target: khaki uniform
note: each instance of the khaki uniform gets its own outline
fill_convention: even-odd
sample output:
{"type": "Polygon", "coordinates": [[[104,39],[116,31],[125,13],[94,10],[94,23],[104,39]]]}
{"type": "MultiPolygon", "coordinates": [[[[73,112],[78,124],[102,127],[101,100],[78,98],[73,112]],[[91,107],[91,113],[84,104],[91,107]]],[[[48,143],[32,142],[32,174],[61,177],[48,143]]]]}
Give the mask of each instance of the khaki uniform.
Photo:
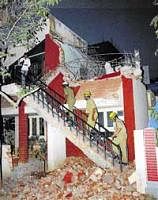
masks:
{"type": "Polygon", "coordinates": [[[98,117],[98,113],[96,105],[93,99],[89,99],[85,102],[87,102],[86,107],[86,112],[88,115],[88,117],[87,122],[90,126],[95,127],[96,122],[98,117]]]}
{"type": "MultiPolygon", "coordinates": [[[[117,118],[116,119],[115,126],[114,126],[116,133],[118,129],[119,130],[120,130],[118,134],[116,136],[113,141],[115,144],[120,145],[120,146],[122,153],[122,162],[126,163],[128,162],[127,149],[127,135],[126,128],[122,120],[121,120],[117,118]]],[[[113,147],[114,151],[117,153],[118,153],[118,149],[114,146],[113,147]]]]}
{"type": "MultiPolygon", "coordinates": [[[[68,104],[68,109],[73,112],[73,108],[76,101],[73,90],[69,87],[65,87],[64,89],[64,93],[67,99],[66,100],[66,104],[68,104]]],[[[70,114],[71,116],[71,113],[70,114]]]]}

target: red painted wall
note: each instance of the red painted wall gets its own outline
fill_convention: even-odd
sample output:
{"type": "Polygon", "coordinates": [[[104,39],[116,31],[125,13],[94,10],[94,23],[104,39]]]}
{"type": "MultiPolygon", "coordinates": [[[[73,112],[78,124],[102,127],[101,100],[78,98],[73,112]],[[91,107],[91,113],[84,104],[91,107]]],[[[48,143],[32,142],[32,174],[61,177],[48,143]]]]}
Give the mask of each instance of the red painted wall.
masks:
{"type": "MultiPolygon", "coordinates": [[[[62,84],[64,82],[63,78],[63,74],[62,73],[58,73],[60,74],[56,76],[48,86],[53,90],[54,90],[63,97],[64,97],[64,92],[62,84]]],[[[81,86],[76,86],[78,87],[72,87],[73,90],[75,95],[76,95],[80,87],[81,86]]]]}
{"type": "MultiPolygon", "coordinates": [[[[45,72],[51,71],[55,69],[59,63],[59,48],[57,44],[51,39],[50,35],[46,35],[45,44],[45,72]]],[[[64,93],[62,85],[63,79],[63,74],[60,73],[49,85],[50,88],[54,90],[59,94],[64,97],[64,93]]],[[[67,156],[82,156],[84,155],[82,151],[75,146],[74,144],[67,140],[66,143],[67,156]]],[[[99,78],[100,79],[112,77],[120,75],[120,73],[113,73],[111,74],[105,75],[99,78]]],[[[72,89],[74,89],[74,93],[76,94],[79,89],[79,87],[76,87],[72,89]]]]}
{"type": "Polygon", "coordinates": [[[80,157],[86,157],[86,155],[76,146],[70,141],[67,139],[66,140],[66,155],[67,157],[71,156],[80,157]]]}
{"type": "MultiPolygon", "coordinates": [[[[133,161],[135,157],[134,152],[134,139],[133,130],[135,130],[135,120],[134,107],[133,90],[133,86],[132,79],[128,79],[123,76],[122,77],[123,94],[124,104],[124,112],[125,124],[127,129],[128,139],[128,157],[129,161],[133,161]]],[[[98,79],[102,79],[107,78],[120,76],[120,72],[114,72],[116,73],[106,74],[104,75],[98,78],[98,79]]]]}
{"type": "MultiPolygon", "coordinates": [[[[66,140],[66,153],[67,157],[69,156],[84,157],[85,157],[85,156],[81,150],[71,142],[67,139],[66,140]]],[[[64,97],[64,93],[62,84],[63,82],[63,74],[60,73],[49,85],[50,88],[54,90],[59,94],[64,97]]],[[[80,87],[76,87],[75,89],[74,87],[74,93],[76,94],[79,88],[80,87]]]]}
{"type": "Polygon", "coordinates": [[[128,79],[123,76],[122,77],[123,91],[124,109],[124,119],[127,130],[128,138],[128,157],[129,161],[133,161],[135,157],[134,150],[134,137],[133,130],[135,130],[135,123],[134,106],[133,90],[133,86],[132,79],[128,79]]]}
{"type": "MultiPolygon", "coordinates": [[[[122,77],[123,88],[124,104],[124,111],[125,123],[127,128],[128,138],[128,153],[129,161],[133,161],[135,157],[134,152],[134,140],[133,131],[135,128],[134,106],[133,93],[133,88],[132,81],[131,79],[127,79],[124,77],[122,77]]],[[[62,96],[64,96],[63,88],[62,86],[63,78],[63,74],[59,74],[49,85],[49,87],[56,91],[58,93],[62,96]]],[[[74,156],[80,156],[80,152],[78,151],[78,147],[76,150],[76,146],[71,143],[71,144],[71,146],[69,142],[66,143],[67,155],[71,156],[70,155],[72,154],[74,156]],[[72,151],[73,147],[75,149],[72,151]],[[72,152],[74,153],[71,153],[72,152]]],[[[121,74],[119,73],[111,73],[113,74],[103,76],[99,78],[101,79],[119,76],[121,74]]],[[[80,87],[75,87],[74,89],[75,95],[80,87]]]]}
{"type": "Polygon", "coordinates": [[[156,150],[156,138],[155,131],[156,130],[152,129],[146,128],[148,129],[144,129],[144,133],[145,149],[145,153],[147,164],[147,177],[148,181],[158,181],[158,169],[157,165],[156,150]]]}
{"type": "Polygon", "coordinates": [[[80,86],[77,86],[72,88],[74,92],[75,96],[80,88],[80,86]]]}
{"type": "Polygon", "coordinates": [[[48,86],[53,90],[55,91],[63,97],[64,97],[64,92],[62,84],[63,82],[63,74],[62,73],[58,73],[60,74],[56,76],[48,86]]]}
{"type": "Polygon", "coordinates": [[[20,105],[19,110],[19,161],[22,162],[27,162],[28,160],[28,116],[24,111],[25,107],[25,103],[23,101],[20,105]]]}
{"type": "Polygon", "coordinates": [[[47,34],[45,40],[45,70],[44,68],[45,72],[47,72],[55,69],[59,63],[59,47],[53,40],[49,34],[47,34]]]}
{"type": "MultiPolygon", "coordinates": [[[[51,39],[50,35],[46,35],[45,44],[45,72],[51,71],[56,69],[56,68],[59,63],[59,48],[57,44],[51,39]]],[[[50,88],[54,90],[59,94],[64,97],[64,93],[62,84],[64,80],[63,79],[63,74],[60,73],[56,78],[52,80],[52,81],[49,85],[50,88]]],[[[66,140],[66,146],[67,156],[82,156],[84,155],[83,152],[72,143],[68,140],[66,140]]],[[[79,88],[75,88],[74,90],[75,94],[79,88]]]]}

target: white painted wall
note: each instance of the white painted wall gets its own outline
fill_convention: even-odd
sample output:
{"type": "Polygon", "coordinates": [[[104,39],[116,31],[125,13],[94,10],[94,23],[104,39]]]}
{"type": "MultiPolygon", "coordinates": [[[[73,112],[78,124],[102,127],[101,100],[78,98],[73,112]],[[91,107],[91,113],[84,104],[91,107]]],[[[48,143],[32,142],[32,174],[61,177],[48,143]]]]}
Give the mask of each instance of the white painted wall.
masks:
{"type": "Polygon", "coordinates": [[[19,114],[18,109],[19,108],[10,107],[8,108],[2,108],[2,114],[3,116],[8,115],[18,115],[19,114]]]}
{"type": "Polygon", "coordinates": [[[47,140],[48,148],[47,153],[48,151],[48,171],[50,171],[56,168],[63,163],[66,158],[66,139],[60,128],[53,127],[49,122],[47,125],[47,135],[48,139],[47,140]]]}
{"type": "Polygon", "coordinates": [[[3,174],[3,178],[10,177],[12,166],[11,156],[8,156],[10,152],[10,145],[2,145],[2,153],[3,151],[2,160],[2,164],[3,174]]]}
{"type": "Polygon", "coordinates": [[[87,42],[74,32],[68,27],[56,18],[54,16],[50,16],[50,27],[51,31],[55,32],[56,33],[61,37],[63,42],[70,44],[74,46],[80,47],[84,47],[86,48],[88,44],[87,42]]]}
{"type": "MultiPolygon", "coordinates": [[[[112,111],[110,112],[114,111],[115,112],[120,111],[124,111],[123,104],[122,95],[120,91],[120,95],[118,99],[117,100],[111,99],[108,100],[108,99],[101,98],[95,99],[94,100],[96,104],[98,111],[99,112],[103,112],[104,118],[104,126],[110,130],[110,131],[114,131],[114,127],[108,127],[107,120],[107,112],[112,111]]],[[[75,104],[75,108],[76,107],[79,109],[86,109],[86,100],[77,100],[75,104]]],[[[124,120],[124,116],[123,116],[121,117],[119,118],[123,120],[124,120]]]]}
{"type": "Polygon", "coordinates": [[[11,44],[8,48],[8,53],[12,55],[13,56],[7,56],[7,57],[4,63],[5,66],[8,66],[15,62],[15,61],[21,57],[22,57],[22,56],[27,50],[27,46],[25,45],[11,46],[11,44]]]}
{"type": "Polygon", "coordinates": [[[18,148],[19,146],[19,116],[15,116],[15,147],[18,148]]]}
{"type": "Polygon", "coordinates": [[[136,179],[137,191],[141,193],[145,193],[146,185],[147,181],[146,172],[146,167],[145,150],[144,138],[144,134],[143,130],[135,130],[134,133],[134,141],[135,153],[135,157],[136,173],[136,179]]]}
{"type": "Polygon", "coordinates": [[[18,90],[19,92],[19,87],[14,83],[11,84],[3,85],[2,87],[2,91],[3,91],[8,94],[10,95],[14,95],[12,96],[17,95],[18,90]]]}
{"type": "Polygon", "coordinates": [[[134,105],[135,121],[135,128],[136,130],[146,128],[148,125],[148,119],[147,102],[147,95],[145,85],[139,80],[133,79],[133,89],[134,105]]]}
{"type": "MultiPolygon", "coordinates": [[[[122,100],[120,99],[114,100],[116,99],[112,99],[108,98],[110,99],[100,98],[96,98],[98,99],[94,99],[94,100],[96,104],[97,108],[108,108],[119,107],[123,105],[122,100]]],[[[85,109],[86,107],[86,100],[77,100],[75,104],[75,107],[82,109],[85,109]]]]}
{"type": "MultiPolygon", "coordinates": [[[[45,35],[49,33],[50,33],[50,21],[48,18],[46,21],[46,25],[42,27],[43,29],[42,30],[37,32],[37,37],[39,41],[43,41],[45,39],[45,35]]],[[[36,44],[39,43],[38,41],[36,44]]]]}

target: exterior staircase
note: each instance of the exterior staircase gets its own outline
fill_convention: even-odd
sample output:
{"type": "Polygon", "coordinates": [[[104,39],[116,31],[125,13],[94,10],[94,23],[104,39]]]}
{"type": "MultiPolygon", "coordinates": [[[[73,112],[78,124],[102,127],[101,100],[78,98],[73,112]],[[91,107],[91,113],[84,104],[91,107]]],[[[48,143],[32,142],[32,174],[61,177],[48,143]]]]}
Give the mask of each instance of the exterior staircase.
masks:
{"type": "MultiPolygon", "coordinates": [[[[122,172],[122,155],[121,151],[120,146],[113,143],[108,137],[108,130],[99,124],[97,123],[96,128],[91,127],[86,121],[84,116],[77,114],[79,112],[72,112],[73,118],[67,121],[67,113],[70,112],[63,104],[63,98],[59,94],[52,90],[44,83],[40,79],[29,86],[30,91],[21,97],[17,104],[18,106],[23,99],[26,103],[28,107],[29,106],[33,109],[50,124],[54,127],[61,130],[64,136],[68,139],[81,150],[82,150],[84,154],[97,164],[99,166],[103,168],[108,168],[114,166],[115,157],[117,157],[117,161],[119,161],[120,165],[120,169],[122,172]],[[118,156],[113,151],[113,146],[116,146],[118,150],[118,156]],[[34,90],[34,85],[36,87],[34,90]]],[[[22,87],[19,85],[16,86],[20,89],[22,87]]]]}
{"type": "MultiPolygon", "coordinates": [[[[103,168],[108,168],[114,166],[114,153],[112,148],[112,144],[116,146],[120,152],[118,156],[120,163],[122,158],[120,148],[118,145],[113,144],[113,142],[105,136],[103,137],[100,131],[101,127],[100,128],[98,124],[98,130],[89,126],[86,121],[84,121],[81,117],[74,113],[73,113],[73,120],[67,121],[67,112],[70,112],[60,101],[47,91],[43,88],[39,88],[39,89],[32,93],[27,96],[24,100],[27,104],[29,106],[32,108],[49,123],[54,127],[61,130],[64,136],[68,139],[74,144],[81,150],[82,150],[84,154],[99,166],[103,168]],[[95,139],[91,137],[92,131],[95,136],[95,139]]],[[[120,168],[122,171],[122,164],[120,164],[120,168]]]]}

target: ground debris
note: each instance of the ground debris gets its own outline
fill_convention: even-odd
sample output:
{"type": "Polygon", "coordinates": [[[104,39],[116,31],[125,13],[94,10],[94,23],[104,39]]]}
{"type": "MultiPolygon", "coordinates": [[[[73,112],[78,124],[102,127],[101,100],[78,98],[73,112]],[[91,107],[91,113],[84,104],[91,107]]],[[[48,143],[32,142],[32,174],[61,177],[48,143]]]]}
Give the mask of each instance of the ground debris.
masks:
{"type": "Polygon", "coordinates": [[[61,167],[46,174],[43,173],[41,167],[37,168],[38,164],[41,165],[41,163],[32,162],[27,164],[22,165],[16,169],[12,172],[12,176],[8,179],[4,181],[4,186],[2,190],[0,190],[0,199],[3,200],[42,200],[40,199],[47,200],[100,200],[130,200],[134,199],[141,200],[152,200],[152,198],[146,195],[141,194],[136,191],[136,185],[134,184],[130,185],[128,182],[128,177],[132,174],[135,169],[133,163],[127,167],[121,172],[117,169],[102,169],[98,167],[92,162],[88,158],[74,157],[68,157],[64,163],[61,167]]]}

